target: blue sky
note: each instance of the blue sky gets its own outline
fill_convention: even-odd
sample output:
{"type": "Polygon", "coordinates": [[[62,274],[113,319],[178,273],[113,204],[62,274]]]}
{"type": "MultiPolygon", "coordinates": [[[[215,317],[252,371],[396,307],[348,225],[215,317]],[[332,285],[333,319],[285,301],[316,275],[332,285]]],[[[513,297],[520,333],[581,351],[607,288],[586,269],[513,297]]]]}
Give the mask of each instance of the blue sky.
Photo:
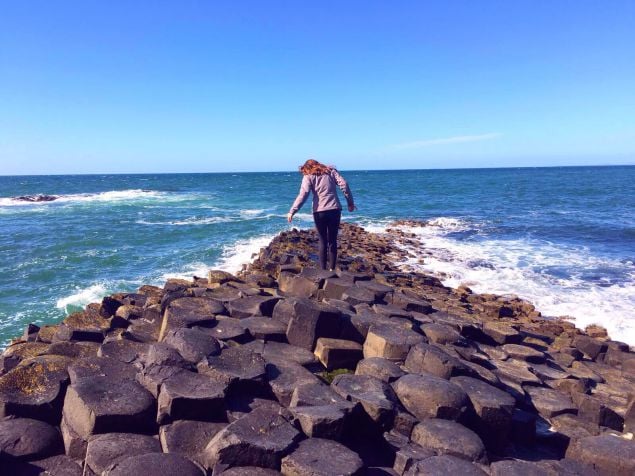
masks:
{"type": "Polygon", "coordinates": [[[291,170],[310,156],[346,169],[426,168],[611,164],[635,164],[635,1],[590,1],[334,1],[83,1],[3,2],[0,18],[0,174],[195,172],[291,170]]]}

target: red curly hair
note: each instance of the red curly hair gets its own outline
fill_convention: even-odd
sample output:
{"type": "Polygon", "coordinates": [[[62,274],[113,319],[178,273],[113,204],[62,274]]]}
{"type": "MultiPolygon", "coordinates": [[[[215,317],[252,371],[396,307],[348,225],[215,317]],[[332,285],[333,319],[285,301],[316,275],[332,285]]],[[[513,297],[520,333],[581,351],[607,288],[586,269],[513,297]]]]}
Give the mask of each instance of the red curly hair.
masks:
{"type": "Polygon", "coordinates": [[[300,173],[304,175],[321,175],[329,173],[331,171],[331,167],[323,164],[313,159],[309,159],[301,166],[299,168],[300,173]]]}

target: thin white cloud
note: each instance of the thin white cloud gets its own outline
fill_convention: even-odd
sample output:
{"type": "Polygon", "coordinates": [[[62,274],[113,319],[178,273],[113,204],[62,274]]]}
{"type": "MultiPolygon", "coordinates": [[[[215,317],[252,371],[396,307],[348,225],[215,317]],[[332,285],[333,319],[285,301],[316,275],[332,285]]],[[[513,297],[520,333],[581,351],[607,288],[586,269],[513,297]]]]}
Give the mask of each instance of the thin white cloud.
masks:
{"type": "Polygon", "coordinates": [[[398,144],[391,146],[392,150],[402,150],[422,148],[430,146],[448,144],[452,144],[474,142],[496,139],[503,135],[499,133],[486,133],[488,134],[458,136],[421,140],[398,144]]]}

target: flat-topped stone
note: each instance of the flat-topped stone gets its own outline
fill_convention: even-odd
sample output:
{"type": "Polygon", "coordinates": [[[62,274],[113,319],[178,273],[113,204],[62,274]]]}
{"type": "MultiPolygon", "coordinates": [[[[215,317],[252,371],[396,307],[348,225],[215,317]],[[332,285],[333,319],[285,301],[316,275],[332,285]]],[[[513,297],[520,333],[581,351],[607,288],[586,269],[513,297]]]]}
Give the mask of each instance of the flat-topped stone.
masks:
{"type": "Polygon", "coordinates": [[[371,420],[381,428],[386,429],[393,423],[396,408],[395,405],[396,398],[392,389],[388,384],[375,377],[362,375],[342,374],[336,376],[333,380],[331,386],[335,392],[347,400],[352,402],[361,404],[365,412],[371,420]]]}
{"type": "Polygon", "coordinates": [[[331,440],[319,438],[311,438],[301,442],[296,449],[283,459],[281,465],[281,470],[284,475],[293,476],[324,476],[336,474],[344,476],[360,474],[363,467],[363,463],[359,455],[341,444],[331,440]]]}
{"type": "Polygon", "coordinates": [[[337,308],[305,299],[299,299],[294,298],[287,299],[286,318],[288,316],[287,339],[290,344],[307,349],[312,351],[318,338],[323,337],[338,338],[340,333],[341,321],[341,311],[337,308]]]}
{"type": "Polygon", "coordinates": [[[58,455],[33,461],[25,461],[15,460],[3,462],[3,468],[7,475],[18,476],[83,476],[83,471],[81,466],[71,458],[65,455],[58,455]]]}
{"type": "Polygon", "coordinates": [[[609,434],[588,437],[572,441],[567,450],[566,457],[575,461],[587,464],[593,467],[601,474],[608,474],[618,476],[629,476],[635,474],[635,442],[609,434]]]}
{"type": "Polygon", "coordinates": [[[567,394],[552,389],[541,387],[534,387],[528,386],[523,388],[529,396],[532,404],[540,414],[547,418],[551,418],[564,413],[577,413],[577,408],[567,394]]]}
{"type": "Polygon", "coordinates": [[[404,366],[410,373],[425,374],[430,374],[444,379],[448,379],[453,376],[464,375],[471,375],[477,373],[463,361],[440,348],[436,346],[421,342],[411,348],[405,360],[404,366]]]}
{"type": "Polygon", "coordinates": [[[373,324],[369,330],[364,345],[364,358],[375,357],[380,357],[392,360],[400,361],[405,360],[411,347],[424,341],[425,337],[412,330],[410,325],[403,327],[388,323],[373,324]]]}
{"type": "Polygon", "coordinates": [[[0,420],[0,469],[3,464],[2,461],[6,457],[21,460],[34,460],[62,453],[64,451],[62,438],[58,430],[54,427],[44,422],[28,418],[17,418],[13,419],[0,420]]]}
{"type": "Polygon", "coordinates": [[[182,455],[162,453],[157,452],[140,455],[130,457],[118,463],[103,476],[128,476],[132,475],[155,476],[166,476],[170,475],[189,476],[204,476],[204,472],[194,463],[182,455]]]}
{"type": "Polygon", "coordinates": [[[359,343],[347,340],[340,339],[326,338],[321,337],[317,341],[314,353],[318,359],[324,366],[327,370],[340,369],[344,368],[349,369],[354,369],[359,361],[363,358],[362,347],[359,343]]]}
{"type": "Polygon", "coordinates": [[[275,361],[266,365],[266,377],[271,390],[281,405],[287,407],[290,405],[292,395],[295,389],[303,385],[319,382],[318,378],[304,367],[296,363],[292,362],[275,361]]]}
{"type": "Polygon", "coordinates": [[[421,329],[426,336],[429,342],[443,345],[448,344],[457,344],[463,341],[461,334],[456,330],[450,326],[438,323],[430,323],[428,324],[422,324],[421,329]]]}
{"type": "Polygon", "coordinates": [[[406,373],[393,361],[379,357],[370,357],[359,361],[355,370],[356,375],[366,375],[373,376],[382,380],[385,382],[390,383],[396,380],[406,373]]]}
{"type": "Polygon", "coordinates": [[[441,419],[432,418],[423,420],[414,427],[411,437],[412,441],[423,447],[432,449],[440,454],[448,454],[464,458],[470,461],[476,462],[487,463],[487,456],[484,444],[476,433],[462,425],[453,421],[441,419]]]}
{"type": "Polygon", "coordinates": [[[220,354],[221,348],[219,341],[208,333],[196,329],[186,328],[169,330],[165,337],[164,342],[173,347],[180,353],[183,358],[192,363],[197,363],[206,357],[220,354]]]}
{"type": "Polygon", "coordinates": [[[139,356],[147,351],[147,344],[137,342],[127,339],[103,341],[97,352],[97,357],[103,357],[112,358],[128,364],[133,362],[139,358],[139,356]]]}
{"type": "Polygon", "coordinates": [[[208,327],[212,327],[215,322],[215,316],[218,314],[226,314],[226,309],[218,300],[202,297],[182,297],[172,301],[167,307],[165,313],[164,318],[167,322],[166,329],[171,329],[187,327],[191,327],[197,325],[208,327]]]}
{"type": "Polygon", "coordinates": [[[511,358],[539,364],[545,361],[546,357],[544,353],[533,348],[528,346],[517,344],[506,344],[501,347],[511,358]]]}
{"type": "Polygon", "coordinates": [[[300,438],[300,433],[279,413],[269,409],[259,408],[232,423],[216,434],[209,442],[203,452],[203,458],[206,468],[210,470],[223,469],[239,466],[258,466],[266,468],[279,468],[283,457],[289,452],[291,448],[300,438]]]}
{"type": "Polygon", "coordinates": [[[33,418],[55,424],[60,422],[63,397],[63,391],[69,379],[67,369],[70,359],[62,356],[41,356],[23,360],[19,365],[0,377],[0,418],[10,415],[27,418],[33,418]]]}
{"type": "Polygon", "coordinates": [[[465,414],[470,404],[467,394],[457,385],[435,376],[428,374],[407,374],[397,380],[392,384],[394,390],[404,407],[419,419],[438,418],[457,420],[465,414]]]}
{"type": "Polygon", "coordinates": [[[271,317],[273,312],[274,307],[280,299],[279,297],[265,296],[250,296],[235,300],[228,303],[229,316],[240,319],[255,316],[267,316],[271,317]]]}
{"type": "Polygon", "coordinates": [[[96,357],[87,357],[74,360],[68,367],[68,373],[72,384],[77,383],[83,380],[101,377],[108,377],[116,381],[123,380],[134,380],[136,376],[137,370],[135,367],[119,360],[109,357],[96,357]]]}
{"type": "Polygon", "coordinates": [[[94,435],[89,438],[87,448],[85,462],[89,469],[96,474],[101,474],[110,469],[122,460],[132,456],[161,452],[161,446],[158,440],[148,435],[142,435],[130,433],[105,433],[107,434],[94,435]]]}
{"type": "Polygon", "coordinates": [[[136,382],[129,380],[122,380],[115,385],[109,377],[96,377],[91,379],[83,379],[72,385],[67,390],[64,404],[63,417],[82,438],[87,439],[92,434],[116,432],[139,432],[143,433],[153,431],[156,411],[156,402],[150,393],[136,382]]]}
{"type": "Polygon", "coordinates": [[[190,420],[180,420],[170,424],[161,426],[159,432],[160,441],[163,452],[183,455],[195,462],[202,464],[201,452],[212,438],[221,430],[226,427],[228,423],[209,422],[190,420]]]}
{"type": "Polygon", "coordinates": [[[240,346],[224,348],[218,356],[210,356],[199,363],[197,367],[199,373],[208,375],[214,379],[225,383],[230,386],[243,385],[259,385],[264,382],[265,374],[265,361],[261,355],[240,346]]]}
{"type": "Polygon", "coordinates": [[[473,476],[487,476],[487,473],[475,464],[459,457],[447,455],[434,456],[415,463],[403,474],[406,476],[445,476],[450,475],[473,476]]]}
{"type": "Polygon", "coordinates": [[[270,341],[285,342],[287,326],[281,322],[268,317],[258,316],[245,318],[240,321],[242,325],[254,339],[260,339],[266,341],[270,341]]]}
{"type": "Polygon", "coordinates": [[[346,422],[351,413],[352,409],[344,406],[330,405],[325,405],[321,406],[302,406],[290,407],[290,411],[300,426],[304,434],[310,438],[326,438],[332,440],[339,440],[342,436],[346,422]]]}

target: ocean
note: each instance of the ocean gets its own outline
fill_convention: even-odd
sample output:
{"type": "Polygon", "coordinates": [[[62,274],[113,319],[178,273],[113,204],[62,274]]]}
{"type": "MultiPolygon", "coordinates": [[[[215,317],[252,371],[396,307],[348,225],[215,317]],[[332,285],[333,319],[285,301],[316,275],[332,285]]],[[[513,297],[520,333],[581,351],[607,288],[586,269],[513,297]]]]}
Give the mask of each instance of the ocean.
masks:
{"type": "MultiPolygon", "coordinates": [[[[517,295],[530,301],[546,316],[569,315],[580,328],[594,322],[607,328],[612,338],[635,345],[635,166],[377,171],[342,171],[354,193],[358,211],[344,214],[343,220],[359,224],[370,231],[382,232],[391,221],[407,218],[425,221],[428,225],[411,227],[421,243],[407,264],[440,277],[450,287],[464,283],[477,292],[517,295]]],[[[208,269],[217,268],[235,272],[277,233],[290,227],[284,216],[298,191],[301,177],[297,172],[266,173],[26,176],[0,176],[0,349],[10,338],[20,335],[27,323],[58,323],[64,316],[113,292],[132,291],[144,283],[160,285],[169,277],[205,276],[208,269]],[[59,195],[56,201],[33,203],[19,201],[12,197],[37,194],[59,195]]],[[[311,228],[310,198],[291,226],[311,228]]]]}

